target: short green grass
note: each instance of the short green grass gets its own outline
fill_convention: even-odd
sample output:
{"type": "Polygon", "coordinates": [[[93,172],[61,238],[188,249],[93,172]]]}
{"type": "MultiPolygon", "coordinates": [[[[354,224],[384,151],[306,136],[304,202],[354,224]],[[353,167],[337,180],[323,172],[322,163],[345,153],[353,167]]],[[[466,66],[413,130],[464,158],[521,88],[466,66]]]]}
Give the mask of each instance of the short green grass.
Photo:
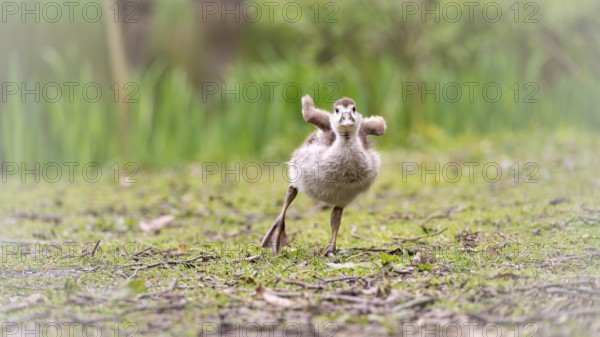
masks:
{"type": "Polygon", "coordinates": [[[345,210],[338,242],[339,254],[325,258],[314,253],[329,240],[329,211],[300,194],[288,213],[287,230],[293,245],[276,256],[258,248],[258,242],[277,214],[287,185],[281,174],[281,163],[270,182],[266,170],[257,182],[235,181],[231,174],[224,183],[217,174],[202,181],[202,163],[158,171],[143,171],[136,176],[138,183],[113,183],[111,175],[92,185],[76,178],[74,183],[21,183],[12,179],[3,184],[0,203],[2,253],[0,263],[0,315],[5,335],[16,326],[7,323],[40,323],[42,328],[55,321],[66,332],[65,322],[76,323],[75,335],[85,335],[78,326],[104,329],[104,335],[181,336],[218,335],[213,329],[220,328],[221,335],[256,335],[259,327],[265,336],[271,323],[277,335],[292,335],[297,327],[305,335],[424,335],[428,331],[451,336],[458,325],[465,335],[469,326],[485,336],[500,328],[503,336],[589,336],[598,331],[600,280],[600,179],[595,136],[564,133],[547,139],[528,137],[488,139],[449,145],[444,149],[425,148],[384,153],[381,176],[370,192],[345,210]],[[423,181],[418,173],[403,181],[402,162],[426,163],[429,168],[453,162],[499,163],[505,175],[496,183],[486,182],[476,168],[473,183],[466,174],[458,183],[436,182],[431,174],[423,181]],[[518,183],[509,167],[515,163],[537,163],[536,183],[522,183],[528,171],[522,171],[518,183]],[[176,219],[158,232],[143,232],[139,221],[153,219],[170,214],[176,219]],[[26,297],[40,293],[40,301],[27,306],[26,297]],[[50,249],[53,241],[61,250],[50,249]],[[431,234],[421,240],[406,240],[431,234]]]}

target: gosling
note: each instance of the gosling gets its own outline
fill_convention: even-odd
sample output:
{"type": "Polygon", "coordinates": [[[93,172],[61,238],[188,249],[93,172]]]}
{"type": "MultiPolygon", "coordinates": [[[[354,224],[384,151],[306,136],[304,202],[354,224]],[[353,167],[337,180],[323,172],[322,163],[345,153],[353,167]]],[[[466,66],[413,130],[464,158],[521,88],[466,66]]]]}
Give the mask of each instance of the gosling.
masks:
{"type": "Polygon", "coordinates": [[[331,229],[331,238],[327,247],[322,250],[323,255],[336,254],[336,240],[341,221],[343,209],[348,205],[361,193],[367,191],[377,177],[381,164],[379,154],[370,146],[367,135],[384,135],[386,128],[385,120],[379,116],[364,117],[357,111],[355,102],[349,98],[341,98],[334,103],[332,113],[316,108],[311,97],[307,95],[302,98],[302,113],[305,121],[318,127],[293,154],[289,164],[289,176],[291,182],[287,190],[283,206],[277,218],[262,240],[261,245],[277,253],[285,246],[290,245],[285,230],[285,216],[288,208],[300,191],[314,199],[333,206],[330,223],[331,229]]]}

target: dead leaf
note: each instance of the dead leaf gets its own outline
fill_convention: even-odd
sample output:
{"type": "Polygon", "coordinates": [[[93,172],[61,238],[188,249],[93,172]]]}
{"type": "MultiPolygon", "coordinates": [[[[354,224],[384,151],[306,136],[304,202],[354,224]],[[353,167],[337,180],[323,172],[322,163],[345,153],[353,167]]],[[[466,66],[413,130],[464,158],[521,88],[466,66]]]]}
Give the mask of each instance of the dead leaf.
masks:
{"type": "Polygon", "coordinates": [[[303,269],[308,266],[308,262],[309,261],[305,260],[304,261],[297,265],[296,266],[297,269],[303,269]]]}
{"type": "Polygon", "coordinates": [[[121,183],[122,186],[127,187],[128,187],[135,184],[139,182],[139,180],[129,176],[125,178],[124,178],[122,182],[121,183]]]}
{"type": "Polygon", "coordinates": [[[272,289],[267,288],[261,285],[256,289],[257,294],[261,296],[265,301],[270,304],[281,307],[293,307],[295,303],[290,300],[279,296],[272,291],[272,289]]]}
{"type": "Polygon", "coordinates": [[[344,263],[326,263],[327,266],[333,269],[343,269],[345,268],[354,269],[359,267],[364,268],[373,268],[374,264],[370,262],[352,263],[354,262],[348,262],[344,263]]]}
{"type": "Polygon", "coordinates": [[[44,300],[44,297],[40,294],[36,293],[31,295],[19,302],[15,302],[7,304],[1,307],[0,308],[0,313],[6,313],[18,310],[24,309],[37,303],[44,300]]]}
{"type": "Polygon", "coordinates": [[[171,215],[166,215],[155,219],[147,222],[148,221],[143,220],[140,222],[139,227],[144,231],[155,231],[159,230],[167,225],[173,221],[174,221],[175,217],[171,215]]]}

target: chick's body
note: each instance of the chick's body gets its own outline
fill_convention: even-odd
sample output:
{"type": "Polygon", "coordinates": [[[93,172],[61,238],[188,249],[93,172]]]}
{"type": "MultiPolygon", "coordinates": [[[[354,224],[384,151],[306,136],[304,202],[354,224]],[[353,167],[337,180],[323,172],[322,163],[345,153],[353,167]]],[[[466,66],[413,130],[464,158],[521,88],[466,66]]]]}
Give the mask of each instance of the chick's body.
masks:
{"type": "Polygon", "coordinates": [[[373,135],[378,136],[385,134],[386,124],[382,117],[374,116],[364,119],[357,110],[354,101],[349,98],[342,98],[335,102],[332,113],[316,108],[310,95],[302,98],[302,112],[304,120],[318,127],[293,154],[289,164],[290,183],[281,212],[261,242],[261,246],[270,248],[277,252],[290,243],[285,231],[285,216],[287,210],[299,191],[316,200],[321,201],[333,206],[330,225],[332,230],[329,245],[322,251],[326,254],[336,254],[336,240],[341,220],[343,209],[355,199],[360,193],[364,192],[371,186],[378,174],[380,166],[380,158],[377,152],[370,148],[367,136],[373,135]]]}
{"type": "Polygon", "coordinates": [[[294,152],[290,161],[289,172],[291,184],[310,197],[317,200],[333,206],[345,207],[349,204],[361,193],[367,191],[378,175],[380,164],[380,158],[377,152],[369,148],[368,144],[364,144],[362,139],[355,137],[347,139],[335,136],[332,131],[316,130],[304,144],[294,152]],[[332,142],[332,137],[336,139],[332,142]]]}

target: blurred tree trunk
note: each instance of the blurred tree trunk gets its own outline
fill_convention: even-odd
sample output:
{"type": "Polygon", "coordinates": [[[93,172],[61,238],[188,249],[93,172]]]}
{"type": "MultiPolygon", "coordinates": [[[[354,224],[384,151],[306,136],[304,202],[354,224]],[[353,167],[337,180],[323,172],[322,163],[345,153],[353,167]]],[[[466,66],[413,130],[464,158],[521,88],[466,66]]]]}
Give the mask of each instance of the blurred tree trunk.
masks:
{"type": "MultiPolygon", "coordinates": [[[[190,0],[195,12],[194,28],[192,45],[189,50],[192,61],[184,66],[194,83],[201,89],[200,83],[207,81],[221,80],[227,65],[231,63],[236,53],[240,40],[241,30],[244,19],[242,8],[243,0],[190,0]]],[[[120,23],[126,53],[127,63],[132,69],[141,69],[149,63],[152,57],[149,45],[156,4],[156,0],[119,0],[120,9],[118,22],[120,23]]]]}
{"type": "MultiPolygon", "coordinates": [[[[118,20],[116,23],[113,16],[112,19],[106,16],[104,21],[109,55],[112,81],[116,83],[118,90],[117,92],[121,92],[120,88],[124,87],[128,80],[128,70],[124,48],[125,46],[119,27],[118,20]]],[[[118,154],[122,159],[128,152],[127,146],[128,142],[127,135],[130,119],[128,107],[122,97],[117,97],[116,107],[117,119],[116,117],[118,134],[117,137],[118,154]]],[[[113,4],[111,0],[103,0],[104,10],[107,14],[113,4]]]]}
{"type": "Polygon", "coordinates": [[[134,69],[138,69],[146,63],[148,59],[148,39],[151,32],[153,14],[154,10],[155,0],[119,0],[118,21],[121,27],[125,51],[128,65],[134,69]]]}
{"type": "Polygon", "coordinates": [[[194,4],[196,18],[195,25],[195,31],[201,35],[194,46],[194,55],[203,55],[196,64],[194,80],[196,85],[200,85],[204,81],[222,81],[227,66],[233,61],[240,43],[244,20],[245,18],[242,10],[243,0],[192,0],[194,4]]]}

